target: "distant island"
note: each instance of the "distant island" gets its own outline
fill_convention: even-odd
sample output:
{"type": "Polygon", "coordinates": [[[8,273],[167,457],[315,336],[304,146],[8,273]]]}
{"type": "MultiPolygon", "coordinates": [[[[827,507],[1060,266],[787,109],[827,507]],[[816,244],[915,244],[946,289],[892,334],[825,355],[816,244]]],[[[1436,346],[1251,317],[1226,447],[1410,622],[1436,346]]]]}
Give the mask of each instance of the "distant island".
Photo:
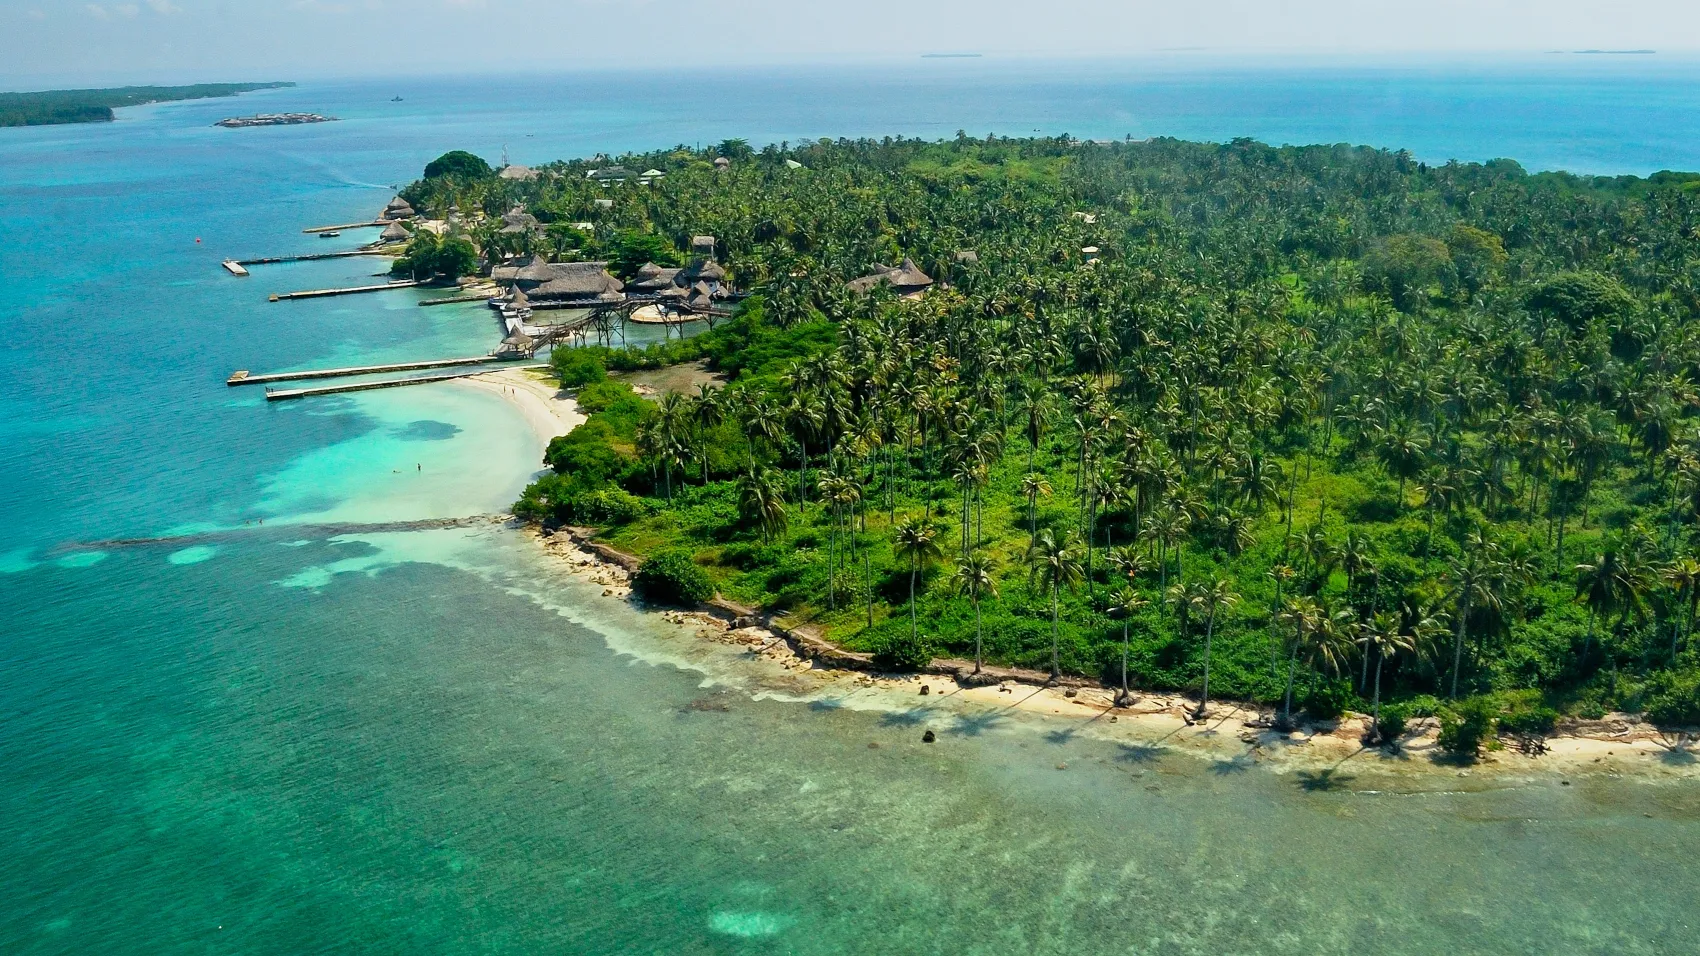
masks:
{"type": "Polygon", "coordinates": [[[221,120],[213,125],[228,128],[240,128],[264,126],[295,125],[329,122],[335,121],[335,118],[313,113],[288,113],[274,114],[266,113],[248,117],[234,117],[221,120]]]}
{"type": "Polygon", "coordinates": [[[112,122],[117,108],[173,101],[232,96],[240,93],[266,89],[294,87],[290,82],[235,84],[202,84],[172,87],[144,86],[101,89],[0,93],[0,127],[112,122]]]}
{"type": "Polygon", "coordinates": [[[979,53],[928,53],[921,54],[921,58],[979,58],[983,55],[979,53]]]}

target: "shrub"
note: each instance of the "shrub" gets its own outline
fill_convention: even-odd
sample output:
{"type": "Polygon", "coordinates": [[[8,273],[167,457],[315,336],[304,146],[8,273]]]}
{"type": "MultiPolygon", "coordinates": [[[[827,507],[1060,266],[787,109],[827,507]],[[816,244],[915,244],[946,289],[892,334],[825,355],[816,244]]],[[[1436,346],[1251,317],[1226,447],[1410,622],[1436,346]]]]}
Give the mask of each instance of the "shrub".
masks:
{"type": "Polygon", "coordinates": [[[1475,760],[1483,745],[1494,734],[1497,712],[1492,702],[1484,697],[1474,697],[1467,700],[1453,708],[1443,709],[1440,713],[1441,728],[1438,740],[1440,747],[1453,756],[1465,761],[1475,760]]]}
{"type": "Polygon", "coordinates": [[[551,356],[551,364],[563,388],[579,388],[606,380],[607,372],[603,356],[598,349],[556,349],[551,356]]]}
{"type": "Polygon", "coordinates": [[[1389,704],[1382,707],[1377,730],[1381,741],[1388,743],[1396,741],[1406,733],[1409,721],[1409,714],[1405,705],[1397,704],[1389,704]]]}
{"type": "Polygon", "coordinates": [[[1540,706],[1503,715],[1498,718],[1498,726],[1504,731],[1525,736],[1536,737],[1549,736],[1554,730],[1559,716],[1556,710],[1548,707],[1540,706]]]}
{"type": "Polygon", "coordinates": [[[691,606],[705,602],[714,596],[715,588],[707,573],[694,563],[689,552],[681,550],[669,550],[651,557],[643,563],[633,581],[634,589],[648,601],[686,606],[691,606]]]}
{"type": "Polygon", "coordinates": [[[912,636],[908,628],[889,630],[874,651],[873,662],[883,670],[911,672],[920,670],[932,661],[931,649],[924,638],[917,635],[912,636]]]}
{"type": "Polygon", "coordinates": [[[1344,712],[1352,697],[1348,682],[1331,681],[1318,684],[1307,694],[1302,703],[1303,710],[1314,720],[1327,722],[1338,719],[1344,712]]]}
{"type": "Polygon", "coordinates": [[[1700,725],[1700,671],[1690,670],[1682,673],[1661,675],[1655,682],[1645,708],[1645,717],[1658,726],[1689,726],[1700,725]]]}
{"type": "Polygon", "coordinates": [[[602,525],[625,524],[649,514],[649,509],[642,499],[619,488],[604,488],[578,496],[570,500],[573,521],[602,525]]]}

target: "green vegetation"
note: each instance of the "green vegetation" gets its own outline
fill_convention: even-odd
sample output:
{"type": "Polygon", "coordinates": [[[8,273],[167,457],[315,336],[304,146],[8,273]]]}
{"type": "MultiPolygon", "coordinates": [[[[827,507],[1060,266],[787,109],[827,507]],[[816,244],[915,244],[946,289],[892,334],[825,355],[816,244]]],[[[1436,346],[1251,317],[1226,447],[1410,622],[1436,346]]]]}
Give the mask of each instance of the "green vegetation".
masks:
{"type": "Polygon", "coordinates": [[[478,253],[470,241],[460,237],[441,238],[432,232],[421,230],[409,240],[402,255],[392,263],[391,275],[407,276],[417,279],[435,279],[448,282],[476,271],[479,264],[478,253]]]}
{"type": "Polygon", "coordinates": [[[425,166],[423,176],[427,180],[451,177],[467,180],[474,180],[491,176],[493,171],[487,162],[479,156],[463,150],[455,150],[444,154],[425,166]]]}
{"type": "Polygon", "coordinates": [[[715,594],[714,583],[703,569],[695,565],[689,552],[681,550],[668,550],[654,555],[644,562],[633,579],[634,589],[647,600],[674,605],[694,606],[710,600],[715,594]]]}
{"type": "Polygon", "coordinates": [[[224,97],[257,90],[290,87],[294,83],[258,83],[254,84],[203,84],[173,87],[133,87],[12,93],[0,93],[0,127],[69,124],[113,121],[115,108],[181,100],[224,97]]]}
{"type": "Polygon", "coordinates": [[[1700,717],[1700,657],[1691,640],[1700,580],[1700,210],[1692,176],[1594,178],[1526,173],[1513,162],[1427,166],[1402,153],[1359,148],[956,138],[955,142],[830,141],[743,151],[717,172],[713,152],[678,150],[613,160],[667,173],[652,185],[588,183],[584,172],[610,160],[552,164],[534,181],[420,182],[407,195],[423,208],[504,210],[519,201],[546,223],[589,222],[582,247],[611,249],[626,236],[716,235],[736,283],[757,293],[710,333],[645,349],[557,354],[557,367],[582,379],[590,423],[550,446],[552,473],[527,492],[518,513],[546,522],[592,521],[615,546],[641,555],[682,548],[727,597],[784,612],[848,646],[912,664],[920,652],[1096,677],[1129,685],[1268,702],[1285,715],[1380,711],[1379,737],[1394,740],[1412,718],[1441,718],[1459,755],[1475,753],[1502,717],[1531,734],[1552,714],[1594,717],[1616,708],[1672,723],[1700,717]],[[594,373],[701,358],[733,377],[728,389],[646,402],[594,373]],[[848,293],[844,281],[907,255],[944,284],[917,301],[848,293]]]}

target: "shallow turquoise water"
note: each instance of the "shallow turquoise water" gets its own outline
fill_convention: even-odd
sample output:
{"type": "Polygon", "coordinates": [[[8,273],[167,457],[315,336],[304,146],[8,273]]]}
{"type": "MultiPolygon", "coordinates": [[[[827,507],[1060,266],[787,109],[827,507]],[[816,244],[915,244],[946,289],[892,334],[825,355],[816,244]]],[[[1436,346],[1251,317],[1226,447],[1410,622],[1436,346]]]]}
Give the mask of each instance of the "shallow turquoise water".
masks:
{"type": "Polygon", "coordinates": [[[312,85],[249,99],[138,109],[113,126],[0,131],[0,728],[0,953],[580,952],[585,953],[1669,953],[1697,948],[1689,863],[1700,846],[1700,791],[1688,785],[1550,781],[1488,792],[1402,793],[1368,770],[1333,791],[1250,767],[1120,747],[1003,715],[846,706],[837,691],[768,673],[597,599],[597,588],[560,581],[523,537],[483,524],[424,532],[371,525],[499,512],[536,464],[538,440],[494,395],[441,385],[279,407],[221,383],[228,372],[479,353],[496,338],[485,309],[415,307],[416,293],[269,305],[265,293],[362,279],[370,262],[259,268],[248,281],[223,275],[218,259],[331,247],[298,229],[369,215],[428,158],[459,145],[525,160],[679,142],[992,129],[1374,141],[1433,159],[1502,156],[1604,172],[1700,167],[1700,70],[1680,63],[1549,65],[1515,69],[1133,71],[1101,65],[838,73],[580,77],[312,85]],[[346,119],[321,126],[226,132],[205,125],[224,114],[269,109],[317,109],[346,119]]]}

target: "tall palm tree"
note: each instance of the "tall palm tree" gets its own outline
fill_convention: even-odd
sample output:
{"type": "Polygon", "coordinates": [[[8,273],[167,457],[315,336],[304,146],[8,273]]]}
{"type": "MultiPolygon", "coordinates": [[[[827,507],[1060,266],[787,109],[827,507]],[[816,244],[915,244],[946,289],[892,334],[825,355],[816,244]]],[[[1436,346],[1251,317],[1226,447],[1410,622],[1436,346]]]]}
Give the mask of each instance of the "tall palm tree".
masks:
{"type": "Polygon", "coordinates": [[[697,432],[697,447],[700,457],[703,484],[707,484],[709,480],[710,457],[708,435],[724,421],[725,413],[719,394],[713,387],[705,383],[699,386],[697,394],[690,405],[690,418],[697,432]]]}
{"type": "Polygon", "coordinates": [[[1499,546],[1479,531],[1473,531],[1466,537],[1463,555],[1452,561],[1449,574],[1457,607],[1454,623],[1454,644],[1448,697],[1456,700],[1459,674],[1461,670],[1462,650],[1466,635],[1469,615],[1474,608],[1480,607],[1498,610],[1503,594],[1499,546]]]}
{"type": "Polygon", "coordinates": [[[1125,706],[1130,696],[1128,677],[1128,663],[1130,644],[1130,636],[1129,629],[1132,616],[1149,605],[1149,601],[1130,586],[1124,586],[1113,598],[1110,610],[1122,618],[1122,649],[1120,671],[1120,686],[1115,702],[1115,706],[1125,706]]]}
{"type": "Polygon", "coordinates": [[[1686,627],[1676,614],[1672,614],[1671,661],[1676,662],[1679,646],[1679,634],[1684,634],[1691,641],[1695,623],[1696,610],[1700,608],[1700,560],[1693,555],[1684,554],[1676,558],[1663,570],[1662,577],[1667,586],[1676,592],[1677,602],[1686,608],[1686,627]]]}
{"type": "Polygon", "coordinates": [[[1201,699],[1195,717],[1202,718],[1207,716],[1211,667],[1211,658],[1214,624],[1219,610],[1232,606],[1238,602],[1239,596],[1232,588],[1230,582],[1225,579],[1218,579],[1199,586],[1193,599],[1194,605],[1203,609],[1206,617],[1206,639],[1204,653],[1204,672],[1201,699]]]}
{"type": "Polygon", "coordinates": [[[1578,668],[1585,668],[1598,623],[1616,614],[1624,618],[1643,609],[1648,585],[1646,570],[1637,550],[1620,542],[1597,554],[1593,562],[1576,565],[1577,581],[1577,596],[1590,610],[1590,625],[1578,668]]]}
{"type": "Polygon", "coordinates": [[[894,552],[897,557],[907,560],[910,566],[909,593],[912,638],[918,638],[915,590],[917,576],[922,567],[941,557],[942,553],[936,542],[932,528],[924,520],[912,519],[899,525],[894,532],[894,552]]]}
{"type": "Polygon", "coordinates": [[[764,542],[771,542],[774,537],[784,531],[788,523],[788,515],[784,501],[781,480],[770,468],[753,468],[740,478],[738,484],[739,513],[742,519],[759,526],[764,542]]]}
{"type": "Polygon", "coordinates": [[[1020,489],[1028,504],[1028,521],[1031,533],[1030,548],[1038,544],[1038,529],[1036,519],[1036,504],[1039,497],[1049,497],[1052,493],[1052,487],[1044,475],[1030,470],[1021,480],[1020,489]]]}
{"type": "Polygon", "coordinates": [[[1035,544],[1028,549],[1027,558],[1030,569],[1030,582],[1051,594],[1052,637],[1050,678],[1053,683],[1060,677],[1059,656],[1060,633],[1059,629],[1060,593],[1063,588],[1073,588],[1082,578],[1082,569],[1079,557],[1072,547],[1072,537],[1058,542],[1047,529],[1040,534],[1035,544]]]}
{"type": "Polygon", "coordinates": [[[973,553],[966,556],[958,565],[953,578],[958,595],[970,597],[975,613],[975,654],[974,673],[979,674],[982,668],[982,648],[981,601],[984,596],[997,597],[998,592],[995,574],[996,564],[989,556],[982,553],[973,553]]]}
{"type": "Polygon", "coordinates": [[[1397,615],[1382,611],[1358,626],[1356,640],[1366,658],[1373,656],[1375,660],[1371,731],[1371,743],[1384,743],[1380,720],[1381,706],[1381,680],[1384,663],[1402,653],[1416,652],[1418,636],[1415,630],[1402,630],[1397,615]]]}
{"type": "Polygon", "coordinates": [[[1309,596],[1289,600],[1279,618],[1292,632],[1283,710],[1278,726],[1285,730],[1292,727],[1291,707],[1297,665],[1301,660],[1314,669],[1326,668],[1337,671],[1352,645],[1352,611],[1344,609],[1332,612],[1309,596]]]}

